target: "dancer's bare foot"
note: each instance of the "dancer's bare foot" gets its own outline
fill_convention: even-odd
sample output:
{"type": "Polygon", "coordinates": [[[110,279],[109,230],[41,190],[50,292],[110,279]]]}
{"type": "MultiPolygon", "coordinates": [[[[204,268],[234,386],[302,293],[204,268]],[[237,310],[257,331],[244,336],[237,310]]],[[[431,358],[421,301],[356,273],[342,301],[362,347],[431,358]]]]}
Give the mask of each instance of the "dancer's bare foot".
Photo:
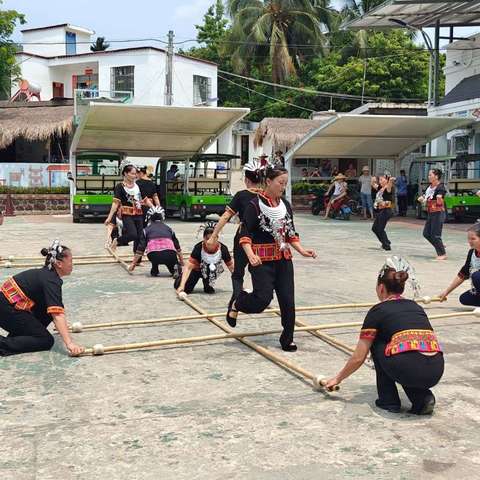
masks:
{"type": "Polygon", "coordinates": [[[118,242],[116,237],[115,239],[113,239],[110,245],[110,249],[113,251],[116,251],[118,244],[117,246],[118,242]]]}
{"type": "Polygon", "coordinates": [[[437,256],[436,259],[438,261],[442,261],[447,259],[447,255],[439,255],[441,256],[437,256]]]}

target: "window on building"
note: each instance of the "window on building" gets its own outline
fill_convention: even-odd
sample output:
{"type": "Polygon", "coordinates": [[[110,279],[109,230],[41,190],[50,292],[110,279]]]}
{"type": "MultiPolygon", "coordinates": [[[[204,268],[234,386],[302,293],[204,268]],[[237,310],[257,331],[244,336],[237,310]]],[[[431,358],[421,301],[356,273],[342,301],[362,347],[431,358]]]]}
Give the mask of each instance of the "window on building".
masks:
{"type": "Polygon", "coordinates": [[[66,50],[66,54],[69,55],[74,55],[77,53],[76,50],[76,34],[71,32],[66,32],[65,36],[66,50]]]}
{"type": "Polygon", "coordinates": [[[211,97],[211,78],[195,75],[193,77],[193,105],[201,105],[206,104],[211,97]]]}
{"type": "MultiPolygon", "coordinates": [[[[117,67],[112,67],[111,72],[111,90],[116,91],[131,92],[134,96],[134,66],[121,66],[117,67]]],[[[117,95],[122,97],[122,94],[117,95]]]]}

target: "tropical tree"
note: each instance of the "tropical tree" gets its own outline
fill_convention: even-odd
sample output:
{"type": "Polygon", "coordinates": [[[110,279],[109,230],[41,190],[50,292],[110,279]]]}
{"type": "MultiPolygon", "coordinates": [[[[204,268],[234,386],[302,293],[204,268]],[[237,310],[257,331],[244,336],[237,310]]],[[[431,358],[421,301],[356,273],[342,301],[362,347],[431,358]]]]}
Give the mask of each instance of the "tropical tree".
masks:
{"type": "MultiPolygon", "coordinates": [[[[0,9],[0,99],[10,98],[11,82],[19,80],[20,69],[16,62],[15,54],[19,49],[17,45],[10,38],[18,21],[21,25],[25,23],[25,16],[14,10],[4,10],[0,9]]],[[[0,0],[0,7],[4,1],[0,0]]]]}
{"type": "Polygon", "coordinates": [[[105,37],[97,37],[96,41],[90,47],[91,52],[104,51],[110,47],[110,44],[105,42],[105,37]]]}
{"type": "MultiPolygon", "coordinates": [[[[371,10],[384,2],[384,0],[342,0],[343,4],[340,13],[341,22],[351,21],[364,15],[371,10]]],[[[352,55],[364,57],[368,57],[368,34],[367,30],[361,29],[352,34],[351,32],[347,32],[347,35],[351,37],[351,42],[346,42],[342,50],[342,56],[346,58],[352,55]]]]}
{"type": "Polygon", "coordinates": [[[326,51],[328,43],[325,34],[330,25],[333,11],[329,6],[329,0],[227,0],[227,10],[232,20],[231,39],[232,64],[237,72],[248,72],[253,65],[271,67],[271,77],[275,83],[283,83],[297,75],[297,70],[307,56],[322,54],[326,51]]]}

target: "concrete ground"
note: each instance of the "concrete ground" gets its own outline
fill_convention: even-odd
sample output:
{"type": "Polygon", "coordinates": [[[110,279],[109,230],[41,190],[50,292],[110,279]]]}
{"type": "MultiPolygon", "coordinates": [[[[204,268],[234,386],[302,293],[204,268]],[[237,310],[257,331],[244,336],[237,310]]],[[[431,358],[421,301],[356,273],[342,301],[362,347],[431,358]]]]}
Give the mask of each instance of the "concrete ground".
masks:
{"type": "MultiPolygon", "coordinates": [[[[433,321],[446,353],[446,373],[435,391],[438,406],[431,419],[408,415],[409,402],[401,392],[405,412],[395,416],[373,407],[376,396],[374,371],[365,366],[342,384],[339,393],[325,394],[314,391],[309,383],[270,362],[235,340],[76,359],[69,358],[59,340],[52,351],[0,359],[2,394],[0,398],[0,476],[3,480],[108,478],[112,479],[314,479],[367,478],[424,479],[477,478],[480,465],[479,443],[480,329],[476,318],[464,317],[433,321]]],[[[295,257],[297,305],[375,301],[374,280],[385,258],[366,221],[324,221],[309,215],[298,215],[295,222],[305,245],[318,250],[318,260],[295,257]]],[[[70,322],[89,323],[193,314],[192,309],[175,298],[170,277],[150,278],[147,267],[138,268],[132,277],[115,264],[77,267],[64,284],[64,298],[70,322]]],[[[1,229],[0,255],[34,255],[57,236],[77,254],[103,254],[104,227],[100,224],[72,224],[68,217],[8,217],[1,229]]],[[[440,264],[432,261],[434,250],[421,237],[421,223],[393,220],[388,228],[395,254],[405,255],[414,265],[425,296],[439,293],[457,272],[467,255],[465,225],[445,228],[444,237],[450,259],[440,264]]],[[[99,342],[106,345],[220,333],[218,328],[206,321],[199,320],[139,328],[115,329],[76,334],[75,339],[88,347],[99,342]]],[[[306,333],[297,333],[297,353],[282,353],[276,335],[255,338],[256,342],[321,376],[331,376],[341,368],[348,356],[306,333]]],[[[230,276],[223,274],[214,297],[195,292],[190,298],[210,312],[224,311],[230,294],[230,276]]],[[[365,309],[298,315],[311,324],[364,320],[365,309]]],[[[279,327],[278,316],[240,317],[238,331],[279,327]]],[[[185,250],[193,246],[198,223],[171,222],[185,250]]],[[[358,328],[329,331],[339,339],[354,346],[358,336],[358,328]]],[[[456,311],[458,295],[453,295],[447,304],[427,306],[429,313],[456,311]]],[[[228,225],[222,241],[231,246],[235,226],[228,225]]],[[[19,270],[0,269],[0,281],[19,270]]]]}

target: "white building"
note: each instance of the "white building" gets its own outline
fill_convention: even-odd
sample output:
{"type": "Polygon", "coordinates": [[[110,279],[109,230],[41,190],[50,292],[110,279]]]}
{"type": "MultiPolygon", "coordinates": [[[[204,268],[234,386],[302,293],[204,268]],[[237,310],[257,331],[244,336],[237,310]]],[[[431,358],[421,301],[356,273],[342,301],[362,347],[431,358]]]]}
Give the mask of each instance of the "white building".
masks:
{"type": "MultiPolygon", "coordinates": [[[[446,64],[444,69],[445,77],[445,95],[438,106],[429,109],[429,116],[449,116],[463,118],[470,118],[478,121],[480,117],[480,34],[476,34],[465,40],[455,41],[446,47],[446,64]]],[[[472,127],[452,131],[432,142],[432,156],[472,154],[480,154],[480,123],[474,123],[472,127]]]]}
{"type": "MultiPolygon", "coordinates": [[[[165,50],[155,47],[110,48],[99,52],[90,52],[90,46],[93,42],[93,31],[68,24],[56,25],[22,30],[24,50],[16,55],[21,71],[21,77],[41,89],[40,96],[43,101],[58,97],[73,97],[74,89],[90,89],[102,92],[121,91],[130,91],[133,95],[133,103],[147,105],[165,105],[165,74],[167,55],[165,50]]],[[[217,89],[217,65],[211,62],[192,58],[184,55],[175,54],[173,64],[173,104],[177,106],[216,105],[217,89]]],[[[12,87],[12,96],[18,89],[18,84],[12,87]]]]}

